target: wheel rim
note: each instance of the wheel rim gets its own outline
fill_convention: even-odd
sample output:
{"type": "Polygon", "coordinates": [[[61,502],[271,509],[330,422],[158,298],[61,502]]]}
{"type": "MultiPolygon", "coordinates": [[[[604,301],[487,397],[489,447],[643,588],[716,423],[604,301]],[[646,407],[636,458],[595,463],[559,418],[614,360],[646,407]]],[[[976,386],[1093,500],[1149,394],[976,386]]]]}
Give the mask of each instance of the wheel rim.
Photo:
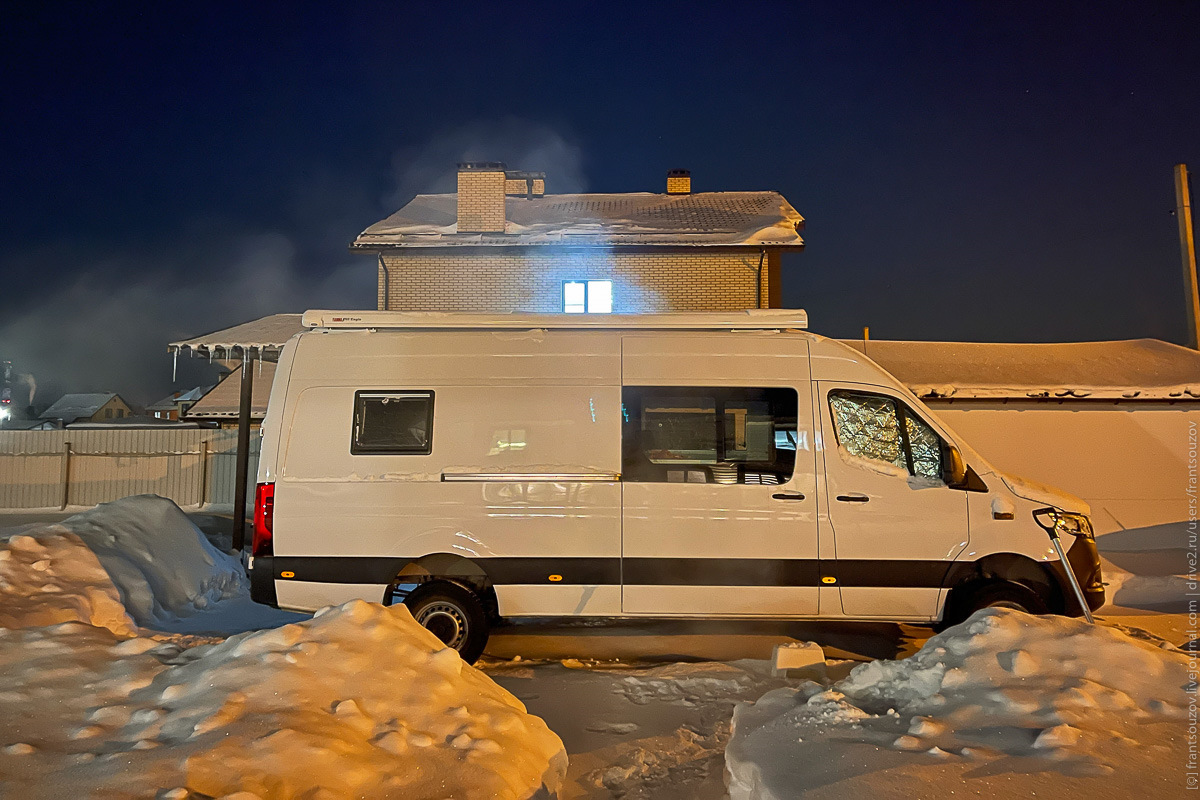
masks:
{"type": "Polygon", "coordinates": [[[998,600],[987,605],[988,608],[999,608],[1016,610],[1028,613],[1028,609],[1017,601],[1009,600],[998,600]]]}
{"type": "Polygon", "coordinates": [[[420,609],[416,617],[416,621],[432,633],[447,646],[459,650],[466,638],[468,625],[465,616],[458,607],[448,603],[440,602],[430,604],[420,609]]]}

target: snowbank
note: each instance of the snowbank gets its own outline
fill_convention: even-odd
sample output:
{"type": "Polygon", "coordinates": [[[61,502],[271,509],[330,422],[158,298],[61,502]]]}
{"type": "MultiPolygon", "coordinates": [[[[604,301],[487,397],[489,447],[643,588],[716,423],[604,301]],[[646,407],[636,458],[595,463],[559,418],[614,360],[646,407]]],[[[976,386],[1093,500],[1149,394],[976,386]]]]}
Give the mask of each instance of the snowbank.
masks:
{"type": "Polygon", "coordinates": [[[566,771],[566,755],[560,739],[510,695],[415,623],[404,606],[388,607],[355,601],[298,624],[233,637],[221,643],[184,650],[178,645],[140,637],[119,641],[111,633],[77,623],[13,631],[0,629],[0,671],[9,678],[0,696],[0,717],[11,722],[0,736],[0,795],[29,798],[70,796],[151,797],[166,790],[217,797],[241,791],[262,798],[325,797],[526,798],[542,790],[556,792],[566,771]]]}
{"type": "Polygon", "coordinates": [[[413,797],[522,798],[559,790],[567,767],[562,741],[513,697],[414,622],[406,607],[353,602],[281,628],[247,633],[187,649],[196,640],[146,631],[164,622],[209,617],[247,598],[239,562],[214,549],[172,502],[147,495],[103,505],[58,524],[27,528],[0,543],[0,781],[0,796],[28,798],[93,797],[219,797],[240,792],[239,798],[413,797]]]}
{"type": "Polygon", "coordinates": [[[37,536],[18,535],[0,543],[0,629],[37,627],[75,621],[108,629],[117,635],[132,636],[135,632],[134,624],[121,602],[118,591],[96,557],[78,537],[72,534],[39,532],[37,536]]]}
{"type": "Polygon", "coordinates": [[[238,559],[219,551],[172,501],[153,495],[140,495],[107,503],[69,518],[50,529],[61,527],[79,537],[95,555],[118,589],[127,611],[139,625],[152,626],[190,615],[245,589],[246,577],[238,559]]]}
{"type": "Polygon", "coordinates": [[[246,578],[238,560],[216,549],[172,501],[150,494],[103,504],[58,523],[24,528],[20,534],[0,542],[0,597],[5,599],[0,625],[13,628],[77,621],[109,628],[119,634],[132,634],[132,624],[152,627],[185,617],[247,591],[246,578]]]}
{"type": "Polygon", "coordinates": [[[1036,617],[1009,610],[988,609],[928,640],[918,653],[901,661],[877,661],[858,666],[843,680],[827,688],[813,684],[766,693],[756,704],[742,704],[734,711],[734,733],[725,753],[731,798],[797,797],[806,779],[796,759],[806,735],[872,744],[893,751],[918,751],[937,758],[981,758],[1004,755],[1041,758],[1068,764],[1081,775],[1107,775],[1121,751],[1136,746],[1151,724],[1184,719],[1187,713],[1188,656],[1164,643],[1132,637],[1118,630],[1060,617],[1036,617]]]}

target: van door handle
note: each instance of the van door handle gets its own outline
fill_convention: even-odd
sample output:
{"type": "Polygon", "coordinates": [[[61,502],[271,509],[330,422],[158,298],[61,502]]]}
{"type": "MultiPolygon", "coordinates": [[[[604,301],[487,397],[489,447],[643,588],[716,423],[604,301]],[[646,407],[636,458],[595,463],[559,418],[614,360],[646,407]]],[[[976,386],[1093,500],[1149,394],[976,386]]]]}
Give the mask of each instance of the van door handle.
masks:
{"type": "Polygon", "coordinates": [[[869,502],[869,497],[862,494],[854,493],[856,494],[843,495],[839,495],[835,498],[841,502],[847,502],[864,503],[869,502]]]}
{"type": "Polygon", "coordinates": [[[802,501],[805,499],[805,495],[800,493],[774,493],[771,498],[778,500],[802,501]]]}

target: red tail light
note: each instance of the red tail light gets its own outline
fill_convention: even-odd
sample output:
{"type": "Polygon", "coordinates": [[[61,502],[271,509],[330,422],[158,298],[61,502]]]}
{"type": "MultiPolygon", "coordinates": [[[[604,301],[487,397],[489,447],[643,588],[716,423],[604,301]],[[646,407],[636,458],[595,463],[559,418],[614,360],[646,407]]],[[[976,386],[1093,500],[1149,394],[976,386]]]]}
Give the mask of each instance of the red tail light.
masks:
{"type": "Polygon", "coordinates": [[[252,553],[255,557],[268,557],[273,555],[273,531],[274,483],[261,483],[256,486],[254,526],[252,553]]]}

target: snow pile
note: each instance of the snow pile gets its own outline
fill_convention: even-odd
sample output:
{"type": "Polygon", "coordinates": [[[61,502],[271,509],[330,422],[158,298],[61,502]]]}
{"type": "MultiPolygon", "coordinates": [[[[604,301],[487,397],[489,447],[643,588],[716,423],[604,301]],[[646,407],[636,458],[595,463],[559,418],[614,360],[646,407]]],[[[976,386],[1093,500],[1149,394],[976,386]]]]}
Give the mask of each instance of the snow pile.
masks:
{"type": "Polygon", "coordinates": [[[52,531],[61,528],[79,537],[95,555],[114,583],[128,612],[139,625],[152,626],[190,615],[245,590],[246,578],[239,560],[219,551],[172,501],[153,495],[140,495],[104,504],[47,528],[52,531]]]}
{"type": "Polygon", "coordinates": [[[247,798],[402,797],[525,798],[542,790],[556,792],[566,772],[566,754],[558,737],[511,696],[414,622],[405,606],[385,607],[355,600],[300,624],[232,637],[222,643],[182,650],[179,645],[140,637],[119,641],[106,631],[76,623],[0,633],[0,671],[9,678],[0,698],[0,716],[11,722],[0,736],[0,795],[32,798],[103,795],[107,797],[214,796],[249,791],[247,798]]]}
{"type": "Polygon", "coordinates": [[[795,765],[806,735],[869,743],[895,751],[918,751],[940,758],[981,758],[998,755],[1045,758],[1085,775],[1103,775],[1149,732],[1155,724],[1185,719],[1187,712],[1188,657],[1165,643],[1132,637],[1121,631],[1060,617],[1037,617],[1010,610],[986,609],[931,639],[912,657],[898,661],[877,661],[857,666],[845,679],[827,688],[815,685],[769,692],[754,704],[742,704],[734,711],[733,736],[725,754],[731,798],[794,797],[803,779],[795,765]]]}
{"type": "Polygon", "coordinates": [[[121,602],[118,591],[96,557],[76,535],[65,533],[39,533],[39,536],[17,535],[0,543],[0,629],[46,626],[75,621],[111,630],[115,634],[129,636],[134,634],[134,625],[121,602]]]}
{"type": "Polygon", "coordinates": [[[79,621],[108,628],[117,634],[130,635],[134,624],[153,627],[187,616],[247,590],[245,575],[238,560],[217,550],[172,501],[152,495],[142,495],[104,504],[55,524],[32,527],[0,543],[0,598],[4,599],[0,625],[11,628],[79,621]]]}

